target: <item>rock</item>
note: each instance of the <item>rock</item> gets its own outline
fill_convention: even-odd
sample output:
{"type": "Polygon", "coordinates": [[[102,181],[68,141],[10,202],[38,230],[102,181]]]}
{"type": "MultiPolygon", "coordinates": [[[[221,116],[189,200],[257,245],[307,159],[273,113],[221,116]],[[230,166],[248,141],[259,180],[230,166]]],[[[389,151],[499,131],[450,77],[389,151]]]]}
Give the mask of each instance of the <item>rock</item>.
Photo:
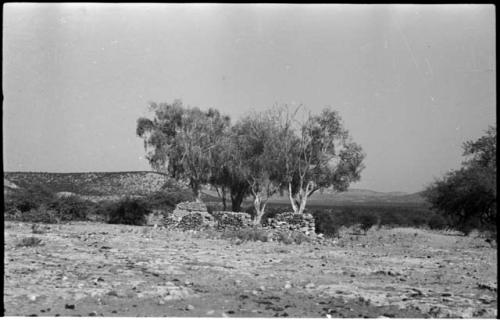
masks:
{"type": "Polygon", "coordinates": [[[206,312],[206,315],[212,315],[216,312],[214,310],[210,310],[206,312]]]}
{"type": "Polygon", "coordinates": [[[35,295],[29,295],[29,297],[28,297],[30,301],[34,301],[33,302],[37,300],[37,296],[35,295]]]}
{"type": "Polygon", "coordinates": [[[187,305],[186,307],[186,311],[187,310],[189,311],[194,310],[194,306],[192,305],[187,305]]]}
{"type": "Polygon", "coordinates": [[[292,288],[292,285],[288,282],[286,283],[285,284],[284,289],[288,289],[292,288]]]}
{"type": "Polygon", "coordinates": [[[95,317],[93,316],[97,316],[97,312],[95,311],[93,311],[89,313],[88,316],[95,317]]]}
{"type": "Polygon", "coordinates": [[[72,309],[70,310],[75,309],[75,305],[73,304],[65,304],[65,309],[72,309]]]}
{"type": "Polygon", "coordinates": [[[311,282],[312,283],[309,283],[305,285],[305,289],[311,289],[315,288],[315,284],[311,282]]]}

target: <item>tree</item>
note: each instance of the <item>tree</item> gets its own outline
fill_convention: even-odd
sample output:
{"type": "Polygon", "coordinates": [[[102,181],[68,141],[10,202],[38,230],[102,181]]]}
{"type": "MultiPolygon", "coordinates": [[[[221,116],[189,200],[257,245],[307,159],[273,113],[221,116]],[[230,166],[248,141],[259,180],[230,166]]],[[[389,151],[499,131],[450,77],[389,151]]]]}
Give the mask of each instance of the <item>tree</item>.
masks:
{"type": "Polygon", "coordinates": [[[309,114],[301,124],[297,119],[297,112],[300,107],[292,112],[285,106],[278,114],[278,120],[281,130],[280,137],[282,149],[281,154],[284,158],[284,167],[286,171],[286,176],[289,198],[295,214],[303,214],[308,199],[315,191],[332,188],[336,191],[345,191],[351,183],[359,180],[361,172],[364,167],[363,162],[365,155],[359,145],[353,142],[348,132],[344,127],[341,118],[337,112],[326,108],[318,115],[314,116],[309,114]]]}
{"type": "Polygon", "coordinates": [[[232,153],[233,157],[233,164],[241,174],[248,184],[249,190],[253,198],[253,202],[256,213],[254,217],[254,224],[260,224],[269,198],[280,190],[283,184],[284,172],[280,162],[279,147],[279,135],[278,128],[273,120],[271,112],[267,112],[250,115],[244,118],[235,125],[233,129],[234,152],[232,153]]]}
{"type": "Polygon", "coordinates": [[[215,149],[220,138],[224,135],[230,124],[230,117],[222,116],[215,108],[204,112],[197,108],[184,107],[180,100],[176,100],[172,104],[166,103],[151,103],[150,108],[154,113],[154,119],[138,118],[136,132],[139,137],[143,138],[148,160],[153,168],[158,171],[170,174],[173,178],[186,181],[192,189],[197,201],[201,201],[201,186],[209,182],[213,174],[215,149]]]}
{"type": "Polygon", "coordinates": [[[233,127],[227,133],[219,139],[215,148],[212,171],[214,171],[210,180],[210,184],[215,187],[218,194],[222,201],[223,209],[227,210],[227,197],[230,196],[232,211],[237,212],[241,211],[241,205],[244,199],[249,193],[249,186],[246,179],[238,169],[239,158],[237,156],[238,152],[237,141],[236,141],[233,127]]]}
{"type": "Polygon", "coordinates": [[[423,194],[426,199],[431,203],[432,207],[442,214],[449,216],[457,227],[466,233],[470,231],[474,223],[478,222],[480,227],[491,229],[496,228],[496,127],[489,127],[484,136],[475,141],[468,141],[463,144],[464,154],[468,158],[462,164],[462,168],[449,172],[442,178],[435,181],[427,187],[423,194]]]}

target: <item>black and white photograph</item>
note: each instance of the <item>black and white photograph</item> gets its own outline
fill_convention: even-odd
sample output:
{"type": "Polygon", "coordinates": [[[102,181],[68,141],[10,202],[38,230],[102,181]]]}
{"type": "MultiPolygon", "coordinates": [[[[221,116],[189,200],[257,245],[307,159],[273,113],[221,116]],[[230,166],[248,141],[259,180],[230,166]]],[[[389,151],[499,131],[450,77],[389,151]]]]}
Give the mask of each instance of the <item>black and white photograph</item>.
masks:
{"type": "Polygon", "coordinates": [[[492,4],[386,4],[60,3],[12,2],[3,4],[2,88],[3,92],[4,255],[3,316],[10,317],[341,318],[470,318],[494,319],[498,317],[496,118],[496,7],[492,4]]]}

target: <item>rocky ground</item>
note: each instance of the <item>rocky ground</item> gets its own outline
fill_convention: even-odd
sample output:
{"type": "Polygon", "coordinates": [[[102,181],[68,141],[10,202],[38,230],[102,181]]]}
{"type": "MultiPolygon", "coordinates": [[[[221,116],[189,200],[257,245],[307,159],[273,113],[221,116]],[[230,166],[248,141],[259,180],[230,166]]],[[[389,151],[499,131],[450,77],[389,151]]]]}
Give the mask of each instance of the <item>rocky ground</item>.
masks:
{"type": "Polygon", "coordinates": [[[227,317],[383,317],[473,317],[494,318],[497,314],[497,250],[480,238],[405,228],[370,230],[366,236],[344,233],[340,239],[332,243],[308,243],[289,245],[272,242],[238,242],[216,238],[216,234],[168,231],[145,227],[83,223],[44,226],[32,233],[32,224],[5,222],[5,257],[4,294],[5,316],[150,316],[227,317]],[[33,236],[42,240],[37,246],[20,246],[22,239],[33,236]]]}

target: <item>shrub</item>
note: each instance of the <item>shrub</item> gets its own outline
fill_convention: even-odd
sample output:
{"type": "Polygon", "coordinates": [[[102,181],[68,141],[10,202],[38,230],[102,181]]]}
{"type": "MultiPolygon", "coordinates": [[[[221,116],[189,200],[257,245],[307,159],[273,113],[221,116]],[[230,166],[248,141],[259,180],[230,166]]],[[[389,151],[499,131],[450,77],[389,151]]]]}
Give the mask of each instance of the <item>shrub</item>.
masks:
{"type": "Polygon", "coordinates": [[[38,238],[34,237],[25,237],[15,246],[18,247],[32,247],[41,245],[42,240],[38,238]]]}
{"type": "Polygon", "coordinates": [[[6,200],[4,204],[4,211],[18,210],[22,212],[27,212],[34,209],[38,209],[41,205],[49,203],[55,199],[55,195],[52,190],[45,186],[40,184],[35,184],[25,188],[17,191],[10,195],[6,200]]]}
{"type": "Polygon", "coordinates": [[[26,212],[18,211],[11,211],[8,216],[11,220],[24,222],[41,223],[46,223],[50,224],[55,223],[59,223],[60,221],[56,212],[45,207],[45,204],[36,209],[32,209],[26,212]]]}
{"type": "Polygon", "coordinates": [[[366,233],[373,225],[377,224],[378,220],[377,216],[375,214],[371,214],[365,213],[366,214],[362,214],[359,218],[359,221],[361,229],[366,233]]]}
{"type": "Polygon", "coordinates": [[[324,234],[324,236],[329,238],[338,237],[340,225],[335,218],[335,217],[331,210],[316,210],[312,212],[315,219],[316,232],[324,234]]]}
{"type": "Polygon", "coordinates": [[[304,233],[297,231],[293,231],[291,235],[292,240],[297,244],[300,244],[304,242],[310,242],[309,236],[308,238],[304,233]]]}
{"type": "Polygon", "coordinates": [[[447,221],[442,215],[436,214],[429,219],[428,224],[429,227],[434,230],[440,230],[445,228],[448,226],[448,222],[447,221]]]}
{"type": "Polygon", "coordinates": [[[92,202],[83,200],[76,196],[71,196],[69,197],[62,197],[55,200],[48,204],[48,208],[55,211],[60,221],[82,221],[87,220],[87,215],[92,209],[95,206],[92,202]]]}
{"type": "MultiPolygon", "coordinates": [[[[278,205],[280,206],[273,206],[269,205],[267,206],[266,207],[265,212],[261,219],[262,223],[265,224],[268,218],[273,218],[278,214],[291,211],[289,206],[284,206],[278,205]]],[[[256,214],[255,209],[253,205],[249,205],[251,206],[242,207],[242,212],[245,212],[249,214],[252,218],[253,219],[256,214]]]]}
{"type": "Polygon", "coordinates": [[[281,231],[276,234],[276,238],[278,242],[281,242],[285,244],[292,244],[294,241],[291,236],[288,233],[281,231]]]}
{"type": "Polygon", "coordinates": [[[182,190],[178,188],[170,188],[166,188],[151,194],[143,200],[148,204],[149,209],[170,210],[174,209],[177,204],[183,202],[190,201],[194,201],[195,198],[191,190],[182,190]]]}
{"type": "Polygon", "coordinates": [[[146,217],[150,212],[149,207],[145,201],[141,199],[126,198],[114,203],[110,203],[101,208],[105,211],[104,214],[108,219],[107,222],[111,224],[143,225],[145,225],[146,221],[146,217]]]}
{"type": "Polygon", "coordinates": [[[39,224],[33,224],[31,228],[32,229],[32,233],[35,234],[44,234],[45,232],[40,226],[39,224]]]}

